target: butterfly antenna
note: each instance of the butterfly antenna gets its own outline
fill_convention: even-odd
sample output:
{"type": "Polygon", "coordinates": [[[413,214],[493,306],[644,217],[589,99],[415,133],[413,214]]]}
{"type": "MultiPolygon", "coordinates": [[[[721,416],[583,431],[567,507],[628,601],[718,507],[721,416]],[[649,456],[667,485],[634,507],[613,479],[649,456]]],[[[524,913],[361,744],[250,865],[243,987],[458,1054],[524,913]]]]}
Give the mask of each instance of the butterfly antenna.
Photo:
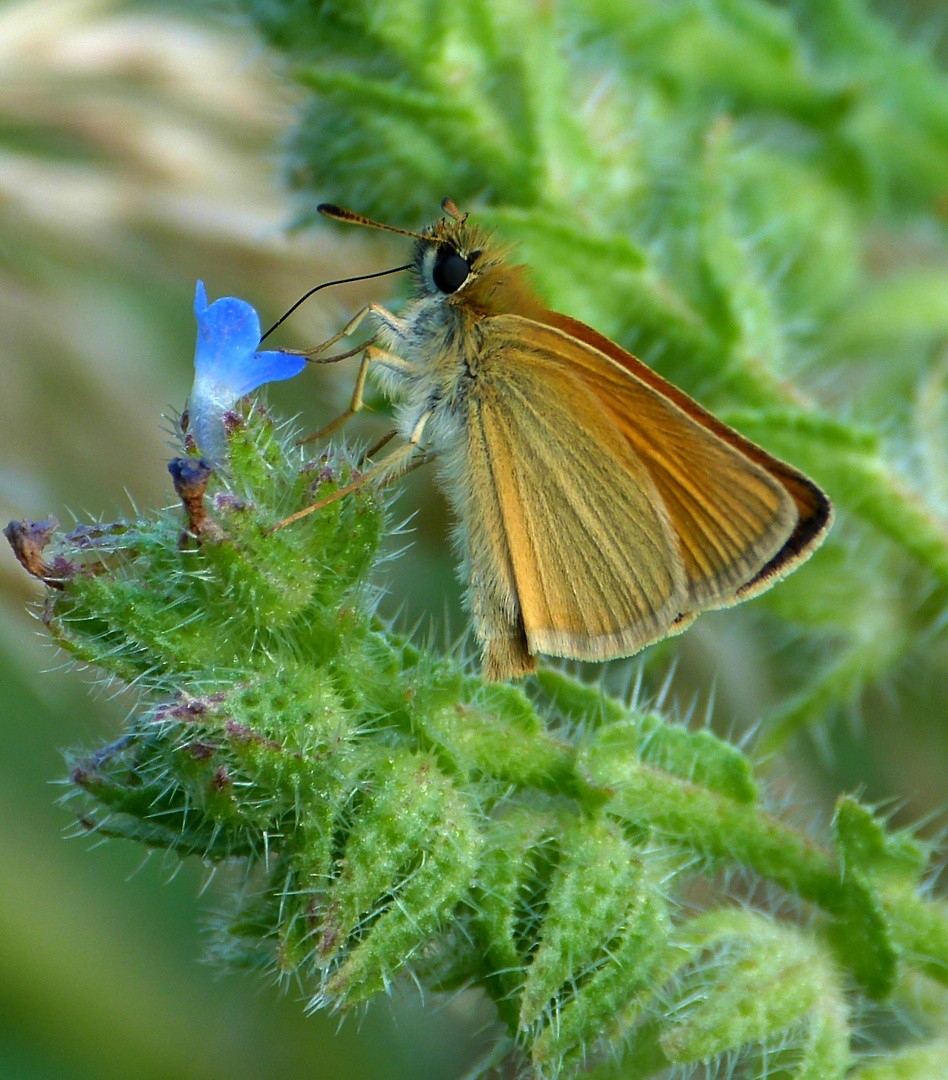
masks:
{"type": "Polygon", "coordinates": [[[427,242],[439,243],[439,238],[435,235],[416,232],[377,222],[361,214],[330,204],[321,204],[316,208],[320,214],[335,220],[391,232],[427,242]]]}

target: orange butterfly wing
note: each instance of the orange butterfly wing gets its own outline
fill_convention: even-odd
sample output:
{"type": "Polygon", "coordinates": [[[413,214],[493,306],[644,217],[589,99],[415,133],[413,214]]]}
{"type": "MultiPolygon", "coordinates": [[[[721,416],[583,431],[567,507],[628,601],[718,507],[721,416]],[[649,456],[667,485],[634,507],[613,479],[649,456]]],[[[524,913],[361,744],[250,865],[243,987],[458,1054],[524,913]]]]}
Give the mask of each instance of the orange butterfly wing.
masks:
{"type": "Polygon", "coordinates": [[[726,424],[673,384],[664,379],[640,360],[603,335],[576,319],[545,309],[541,316],[542,322],[602,353],[629,374],[657,391],[704,428],[762,467],[781,483],[796,504],[798,515],[796,527],[784,546],[758,573],[752,580],[741,587],[736,600],[746,599],[770,587],[812,554],[821,544],[831,526],[833,517],[832,505],[823,491],[799,470],[770,454],[726,424]]]}
{"type": "Polygon", "coordinates": [[[476,382],[470,400],[468,460],[478,480],[472,486],[477,503],[467,520],[471,531],[472,571],[482,584],[495,573],[510,581],[529,650],[590,660],[629,654],[666,635],[686,603],[686,582],[670,522],[650,476],[615,428],[602,430],[596,398],[576,385],[558,363],[504,343],[496,365],[483,356],[488,368],[476,382]],[[497,572],[476,554],[487,546],[496,560],[497,572]]]}
{"type": "MultiPolygon", "coordinates": [[[[496,497],[476,496],[467,516],[481,579],[493,573],[508,581],[511,614],[522,621],[528,651],[589,659],[627,655],[679,628],[700,610],[730,604],[767,586],[780,574],[767,569],[789,564],[781,553],[793,548],[805,514],[817,518],[818,500],[806,501],[814,484],[731,430],[642,365],[653,378],[638,378],[637,360],[608,343],[628,364],[599,348],[596,333],[569,319],[570,328],[499,314],[481,321],[482,340],[469,403],[469,461],[481,480],[471,486],[475,492],[493,488],[496,497]],[[573,325],[587,332],[589,342],[570,332],[573,325]]],[[[796,562],[817,545],[811,525],[808,540],[792,552],[796,562]]]]}

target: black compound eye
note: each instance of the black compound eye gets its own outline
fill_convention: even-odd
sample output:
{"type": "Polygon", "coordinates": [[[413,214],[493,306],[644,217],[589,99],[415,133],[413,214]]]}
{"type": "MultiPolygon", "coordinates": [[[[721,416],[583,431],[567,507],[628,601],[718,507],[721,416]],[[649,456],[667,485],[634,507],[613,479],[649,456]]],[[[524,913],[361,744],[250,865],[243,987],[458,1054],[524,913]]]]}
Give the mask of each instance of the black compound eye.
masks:
{"type": "Polygon", "coordinates": [[[456,251],[450,251],[443,255],[439,255],[433,267],[432,274],[434,283],[439,290],[446,294],[452,294],[457,291],[467,278],[470,272],[470,263],[456,251]]]}

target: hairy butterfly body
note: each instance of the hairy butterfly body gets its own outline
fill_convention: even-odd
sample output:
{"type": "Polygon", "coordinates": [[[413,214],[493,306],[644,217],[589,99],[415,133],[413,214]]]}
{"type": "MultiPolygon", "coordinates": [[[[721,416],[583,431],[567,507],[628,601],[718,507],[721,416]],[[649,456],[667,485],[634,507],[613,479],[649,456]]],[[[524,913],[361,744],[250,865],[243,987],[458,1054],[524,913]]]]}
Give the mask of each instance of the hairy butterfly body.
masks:
{"type": "MultiPolygon", "coordinates": [[[[382,347],[368,350],[372,371],[397,403],[397,423],[408,452],[422,443],[436,453],[445,490],[456,515],[461,571],[487,677],[501,680],[533,671],[536,653],[596,661],[633,654],[652,642],[681,631],[702,611],[733,605],[768,588],[810,556],[824,539],[833,515],[829,500],[810,479],[735,432],[618,345],[578,321],[550,310],[531,292],[523,267],[509,264],[506,251],[445,200],[446,218],[416,238],[412,261],[416,290],[400,317],[372,304],[382,347]]],[[[326,216],[386,228],[350,212],[325,206],[326,216]]]]}

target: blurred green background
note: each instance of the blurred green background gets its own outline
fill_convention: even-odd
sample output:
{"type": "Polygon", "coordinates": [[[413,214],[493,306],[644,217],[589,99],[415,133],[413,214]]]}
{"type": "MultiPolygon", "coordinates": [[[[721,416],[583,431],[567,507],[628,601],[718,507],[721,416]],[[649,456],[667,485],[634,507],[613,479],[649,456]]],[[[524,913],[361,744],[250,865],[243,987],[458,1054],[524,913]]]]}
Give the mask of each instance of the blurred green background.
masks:
{"type": "MultiPolygon", "coordinates": [[[[253,302],[267,326],[307,288],[328,278],[377,270],[403,261],[404,247],[390,238],[326,227],[290,232],[293,209],[281,186],[278,145],[293,120],[297,96],[249,27],[199,5],[76,0],[34,0],[0,4],[0,363],[0,517],[110,517],[169,501],[167,420],[184,405],[191,377],[194,281],[203,278],[211,298],[234,294],[253,302]]],[[[200,962],[202,914],[215,907],[202,867],[143,858],[130,844],[89,845],[57,802],[63,747],[97,744],[115,735],[131,702],[61,665],[29,610],[41,594],[4,545],[0,551],[0,717],[4,751],[0,760],[0,1078],[217,1077],[454,1077],[470,1063],[490,1014],[473,994],[424,1007],[407,992],[338,1028],[334,1017],[304,1017],[299,994],[220,974],[200,962]]],[[[859,790],[869,800],[891,800],[903,822],[929,817],[927,835],[938,831],[948,773],[945,634],[936,626],[921,649],[835,710],[816,738],[797,738],[780,773],[805,817],[820,816],[840,790],[859,790]]],[[[810,379],[830,402],[864,399],[851,408],[884,428],[889,392],[874,401],[873,364],[883,363],[913,409],[906,425],[944,461],[948,354],[940,329],[948,323],[948,290],[936,284],[945,267],[944,205],[940,227],[919,212],[916,227],[901,221],[898,247],[879,229],[874,254],[880,271],[930,269],[932,288],[923,299],[909,290],[905,305],[925,301],[932,313],[923,366],[906,345],[858,370],[810,379]]],[[[648,679],[658,687],[675,662],[670,698],[702,715],[713,695],[716,727],[741,732],[756,721],[780,688],[751,609],[705,616],[688,634],[649,659],[648,679]]],[[[463,632],[443,507],[429,469],[408,477],[395,517],[414,517],[411,552],[386,568],[386,611],[409,625],[420,617],[437,642],[463,632]]],[[[313,430],[341,410],[350,391],[354,365],[316,369],[269,392],[274,408],[313,430]]],[[[303,347],[327,336],[367,298],[385,299],[391,286],[373,283],[326,292],[295,316],[279,343],[303,347]]],[[[875,5],[912,35],[930,31],[935,56],[944,59],[940,6],[875,5]]],[[[943,510],[948,500],[945,472],[935,471],[929,498],[943,510]]],[[[365,439],[386,425],[380,414],[361,418],[352,431],[365,439]]],[[[630,665],[615,664],[606,675],[614,687],[626,682],[630,665]]],[[[859,538],[849,537],[848,557],[859,559],[859,538]]]]}

